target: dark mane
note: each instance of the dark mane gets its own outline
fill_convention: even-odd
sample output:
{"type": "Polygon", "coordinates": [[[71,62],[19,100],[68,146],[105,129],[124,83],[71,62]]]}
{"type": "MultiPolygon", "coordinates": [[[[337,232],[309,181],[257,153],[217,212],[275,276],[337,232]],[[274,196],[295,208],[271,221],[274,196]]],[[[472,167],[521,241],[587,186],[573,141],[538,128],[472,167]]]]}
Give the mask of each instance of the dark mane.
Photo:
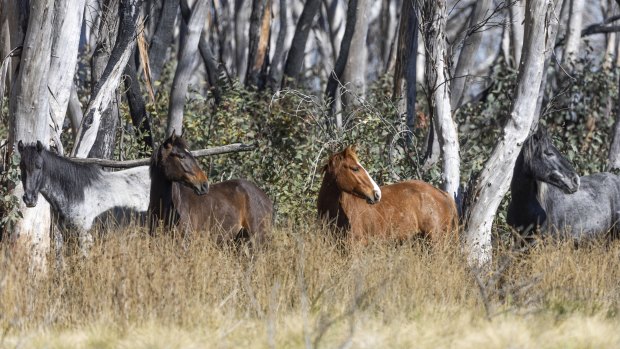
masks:
{"type": "Polygon", "coordinates": [[[35,161],[35,157],[40,154],[44,163],[43,170],[46,180],[55,184],[54,187],[59,188],[68,199],[82,201],[84,198],[84,189],[100,178],[102,171],[98,165],[76,163],[65,157],[56,154],[46,149],[44,149],[39,153],[35,145],[27,145],[21,155],[23,160],[26,163],[35,161]]]}

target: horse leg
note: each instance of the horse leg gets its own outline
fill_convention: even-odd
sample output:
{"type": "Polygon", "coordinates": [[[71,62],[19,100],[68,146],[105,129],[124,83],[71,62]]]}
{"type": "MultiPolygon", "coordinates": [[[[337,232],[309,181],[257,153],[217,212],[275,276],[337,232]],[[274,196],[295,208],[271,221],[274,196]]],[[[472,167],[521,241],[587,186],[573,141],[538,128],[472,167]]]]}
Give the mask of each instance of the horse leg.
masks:
{"type": "Polygon", "coordinates": [[[85,230],[83,230],[78,233],[78,244],[83,257],[88,257],[90,249],[91,249],[94,243],[94,240],[92,235],[89,231],[85,230]]]}
{"type": "Polygon", "coordinates": [[[54,225],[53,227],[54,249],[57,269],[61,271],[64,267],[64,263],[63,252],[62,253],[64,242],[63,236],[58,226],[54,225]]]}

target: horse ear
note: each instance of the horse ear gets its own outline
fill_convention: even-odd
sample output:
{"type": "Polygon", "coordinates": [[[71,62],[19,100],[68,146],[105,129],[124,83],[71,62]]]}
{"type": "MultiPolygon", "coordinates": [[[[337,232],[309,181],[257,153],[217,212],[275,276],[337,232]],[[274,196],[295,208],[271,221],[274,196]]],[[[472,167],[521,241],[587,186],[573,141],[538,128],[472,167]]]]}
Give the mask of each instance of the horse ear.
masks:
{"type": "Polygon", "coordinates": [[[23,151],[25,147],[22,141],[23,140],[19,140],[18,145],[18,149],[20,153],[23,152],[23,151]]]}
{"type": "Polygon", "coordinates": [[[44,148],[42,143],[40,143],[42,142],[38,140],[36,146],[37,150],[39,153],[42,152],[43,148],[44,148]]]}
{"type": "Polygon", "coordinates": [[[183,129],[180,136],[182,139],[185,133],[186,129],[183,129]]]}

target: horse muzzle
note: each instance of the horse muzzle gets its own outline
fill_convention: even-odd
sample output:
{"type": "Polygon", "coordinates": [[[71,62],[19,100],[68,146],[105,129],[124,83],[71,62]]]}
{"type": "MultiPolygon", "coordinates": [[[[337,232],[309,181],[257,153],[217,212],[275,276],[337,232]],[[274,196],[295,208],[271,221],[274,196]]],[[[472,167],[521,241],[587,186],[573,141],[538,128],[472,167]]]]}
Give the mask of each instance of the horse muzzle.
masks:
{"type": "Polygon", "coordinates": [[[34,195],[24,194],[22,198],[26,206],[30,208],[35,207],[37,204],[37,195],[34,195]]]}
{"type": "Polygon", "coordinates": [[[366,197],[366,199],[367,203],[371,204],[375,204],[379,202],[381,199],[381,191],[379,190],[374,190],[372,196],[370,196],[366,197]]]}
{"type": "Polygon", "coordinates": [[[209,190],[209,186],[208,182],[202,182],[204,183],[194,184],[192,187],[194,191],[197,195],[202,195],[207,194],[209,190]]]}

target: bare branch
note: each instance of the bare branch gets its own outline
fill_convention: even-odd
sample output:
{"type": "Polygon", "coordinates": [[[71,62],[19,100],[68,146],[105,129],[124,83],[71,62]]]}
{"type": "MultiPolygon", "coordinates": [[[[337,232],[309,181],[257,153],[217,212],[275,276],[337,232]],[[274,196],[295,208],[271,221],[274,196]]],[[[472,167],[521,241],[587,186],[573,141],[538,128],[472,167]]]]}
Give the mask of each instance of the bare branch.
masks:
{"type": "MultiPolygon", "coordinates": [[[[96,164],[104,167],[117,168],[130,168],[147,165],[150,163],[151,159],[149,158],[121,161],[93,158],[71,158],[72,161],[85,164],[96,164]]],[[[256,149],[256,144],[233,143],[227,145],[206,149],[191,151],[192,155],[196,157],[219,155],[224,154],[250,151],[256,149]]]]}

